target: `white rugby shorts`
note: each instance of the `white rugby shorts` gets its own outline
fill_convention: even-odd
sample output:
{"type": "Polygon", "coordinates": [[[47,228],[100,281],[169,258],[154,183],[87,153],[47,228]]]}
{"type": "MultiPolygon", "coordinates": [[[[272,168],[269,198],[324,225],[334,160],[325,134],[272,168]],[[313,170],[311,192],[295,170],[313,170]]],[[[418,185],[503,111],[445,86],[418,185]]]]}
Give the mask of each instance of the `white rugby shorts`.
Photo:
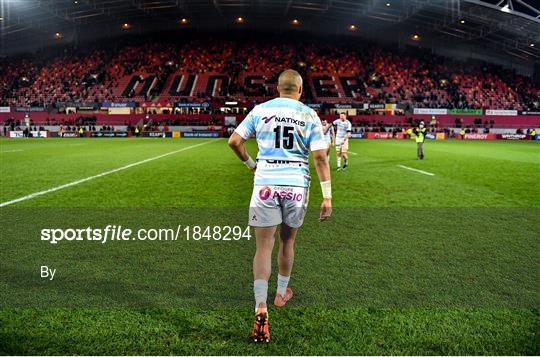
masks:
{"type": "Polygon", "coordinates": [[[348,150],[348,139],[344,144],[340,145],[342,144],[336,142],[336,150],[339,152],[347,152],[348,150]]]}
{"type": "Polygon", "coordinates": [[[253,227],[270,227],[278,225],[282,223],[292,228],[299,228],[303,223],[307,208],[309,196],[309,187],[259,185],[255,185],[253,191],[250,203],[249,216],[249,225],[253,227]]]}

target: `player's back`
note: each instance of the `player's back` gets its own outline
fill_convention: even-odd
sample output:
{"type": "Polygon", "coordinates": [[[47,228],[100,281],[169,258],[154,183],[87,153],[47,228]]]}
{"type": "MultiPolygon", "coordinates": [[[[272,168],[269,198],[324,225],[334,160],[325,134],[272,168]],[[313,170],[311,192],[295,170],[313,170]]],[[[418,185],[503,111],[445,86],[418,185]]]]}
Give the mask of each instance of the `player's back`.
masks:
{"type": "Polygon", "coordinates": [[[259,151],[257,157],[257,168],[255,178],[255,185],[276,185],[309,187],[309,163],[308,159],[309,151],[325,149],[327,147],[324,140],[322,126],[316,113],[310,108],[298,101],[287,98],[276,98],[257,106],[252,110],[236,130],[245,140],[255,133],[259,151]]]}

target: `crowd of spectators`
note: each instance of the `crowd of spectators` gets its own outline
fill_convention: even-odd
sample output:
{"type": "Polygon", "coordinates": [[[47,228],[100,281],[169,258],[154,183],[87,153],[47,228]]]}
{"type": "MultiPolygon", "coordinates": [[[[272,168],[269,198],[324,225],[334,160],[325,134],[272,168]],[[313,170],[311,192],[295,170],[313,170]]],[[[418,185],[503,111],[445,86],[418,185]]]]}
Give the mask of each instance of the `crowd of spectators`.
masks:
{"type": "MultiPolygon", "coordinates": [[[[418,50],[384,49],[376,46],[354,47],[349,44],[307,40],[303,43],[279,39],[260,42],[255,39],[243,41],[208,37],[179,42],[160,42],[152,41],[93,48],[85,47],[85,52],[75,48],[65,48],[62,53],[47,57],[40,54],[0,59],[0,104],[15,106],[46,106],[61,102],[93,102],[130,100],[143,101],[166,98],[173,101],[181,97],[171,97],[168,92],[175,73],[224,73],[230,78],[217,95],[232,98],[244,98],[248,96],[270,97],[275,94],[272,87],[245,88],[241,80],[246,73],[262,73],[266,81],[275,82],[278,73],[287,68],[296,68],[305,76],[311,73],[345,74],[358,77],[360,85],[353,100],[365,103],[397,103],[411,107],[446,108],[540,110],[540,88],[532,79],[501,68],[478,63],[464,63],[440,57],[418,50]],[[124,92],[133,75],[138,75],[141,81],[155,75],[155,81],[148,93],[124,92]]],[[[212,93],[207,93],[205,88],[197,86],[194,95],[198,101],[212,101],[212,93]]],[[[314,93],[306,87],[305,101],[314,101],[314,93]]]]}

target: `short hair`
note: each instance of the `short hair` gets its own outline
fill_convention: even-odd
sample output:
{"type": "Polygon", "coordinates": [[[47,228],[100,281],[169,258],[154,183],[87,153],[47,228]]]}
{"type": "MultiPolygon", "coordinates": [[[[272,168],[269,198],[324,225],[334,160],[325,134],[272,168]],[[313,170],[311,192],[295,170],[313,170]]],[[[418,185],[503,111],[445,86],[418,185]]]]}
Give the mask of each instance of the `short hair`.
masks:
{"type": "Polygon", "coordinates": [[[289,94],[298,93],[302,86],[303,82],[301,75],[296,71],[291,69],[287,69],[281,73],[278,79],[278,89],[280,93],[289,94]]]}

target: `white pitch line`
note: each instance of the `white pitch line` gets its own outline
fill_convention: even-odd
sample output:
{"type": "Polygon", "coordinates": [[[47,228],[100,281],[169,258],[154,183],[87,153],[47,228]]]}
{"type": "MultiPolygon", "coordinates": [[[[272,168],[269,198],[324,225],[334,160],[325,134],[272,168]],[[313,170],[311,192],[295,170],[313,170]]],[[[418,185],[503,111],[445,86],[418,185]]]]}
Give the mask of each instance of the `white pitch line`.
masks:
{"type": "MultiPolygon", "coordinates": [[[[90,144],[88,142],[86,143],[67,144],[65,144],[61,147],[65,147],[70,146],[68,147],[75,146],[79,146],[86,145],[90,144]]],[[[12,149],[14,150],[10,150],[0,151],[0,153],[6,153],[19,152],[26,151],[22,149],[12,149]]],[[[40,149],[43,147],[37,147],[39,148],[34,147],[29,150],[36,149],[40,149]]],[[[45,147],[47,148],[51,147],[49,146],[50,147],[45,147]]]]}
{"type": "Polygon", "coordinates": [[[349,152],[349,153],[355,155],[359,155],[357,153],[350,151],[349,152]]]}
{"type": "Polygon", "coordinates": [[[33,193],[19,198],[4,202],[0,203],[0,207],[7,206],[16,203],[24,201],[53,192],[67,188],[89,181],[114,173],[121,171],[146,163],[168,156],[184,151],[188,150],[210,143],[214,140],[201,143],[163,154],[140,161],[136,162],[114,169],[107,171],[88,177],[65,184],[51,188],[46,190],[33,193]]]}
{"type": "Polygon", "coordinates": [[[434,176],[435,174],[425,171],[417,169],[402,165],[397,165],[398,167],[412,171],[416,172],[430,176],[434,176]]]}

